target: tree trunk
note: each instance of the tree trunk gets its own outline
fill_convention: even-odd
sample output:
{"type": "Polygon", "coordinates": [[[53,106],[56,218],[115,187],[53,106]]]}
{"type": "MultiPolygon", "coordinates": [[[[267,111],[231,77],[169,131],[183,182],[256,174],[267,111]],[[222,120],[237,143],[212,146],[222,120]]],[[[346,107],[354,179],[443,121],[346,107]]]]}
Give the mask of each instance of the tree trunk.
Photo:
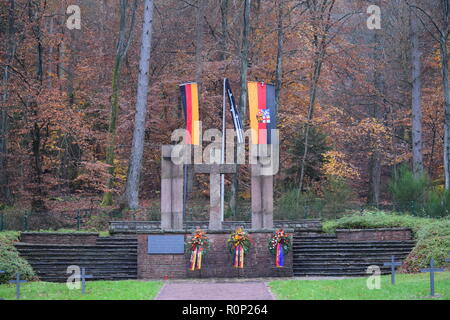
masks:
{"type": "Polygon", "coordinates": [[[378,207],[380,198],[380,193],[381,171],[381,166],[380,151],[374,151],[370,158],[369,163],[369,185],[368,204],[373,205],[378,207]]]}
{"type": "MultiPolygon", "coordinates": [[[[195,77],[195,81],[198,85],[198,89],[201,94],[202,91],[202,81],[204,62],[203,58],[204,38],[204,18],[207,2],[207,0],[199,0],[198,6],[196,14],[196,24],[195,57],[196,68],[195,77]]],[[[194,167],[191,165],[187,165],[183,168],[186,170],[186,192],[184,196],[184,205],[186,209],[186,204],[193,189],[195,178],[194,167]]],[[[201,95],[199,93],[199,103],[201,106],[201,95]]]]}
{"type": "MultiPolygon", "coordinates": [[[[247,105],[247,80],[248,66],[249,46],[250,22],[250,18],[251,0],[244,0],[244,10],[243,25],[241,46],[240,57],[240,97],[239,101],[240,111],[241,118],[243,122],[243,129],[246,121],[247,105]]],[[[239,166],[237,166],[236,172],[237,173],[233,174],[231,188],[230,200],[229,204],[233,215],[235,217],[237,213],[237,197],[238,193],[239,173],[239,166]]]]}
{"type": "Polygon", "coordinates": [[[446,190],[450,190],[450,97],[449,84],[448,65],[449,55],[448,57],[447,43],[449,32],[449,25],[450,5],[448,0],[442,0],[443,10],[444,8],[443,30],[441,30],[440,41],[440,52],[443,88],[444,102],[445,117],[444,130],[444,165],[445,187],[446,190]]]}
{"type": "Polygon", "coordinates": [[[278,107],[279,103],[279,99],[281,90],[282,83],[283,69],[283,47],[284,37],[283,22],[283,18],[284,0],[278,0],[278,5],[277,28],[277,54],[276,75],[275,98],[275,102],[278,107]]]}
{"type": "Polygon", "coordinates": [[[136,110],[132,146],[125,193],[127,203],[129,208],[133,210],[139,208],[139,184],[141,168],[142,157],[144,145],[145,131],[145,123],[147,111],[147,103],[149,80],[149,72],[151,52],[152,27],[153,5],[153,0],[145,0],[144,7],[144,20],[142,34],[140,57],[137,95],[136,104],[136,110]]]}
{"type": "Polygon", "coordinates": [[[311,3],[307,2],[308,9],[312,16],[313,42],[312,44],[315,50],[309,94],[309,101],[307,119],[304,131],[304,150],[300,170],[299,193],[302,192],[307,158],[309,147],[309,133],[314,114],[314,108],[316,99],[318,83],[321,75],[322,66],[326,51],[328,33],[331,27],[331,13],[334,7],[335,1],[321,0],[323,1],[319,4],[315,2],[311,3]]]}
{"type": "Polygon", "coordinates": [[[421,81],[421,54],[419,45],[419,27],[417,19],[413,14],[410,14],[411,38],[411,65],[412,87],[412,148],[413,170],[414,174],[417,176],[421,175],[423,171],[422,138],[422,118],[421,95],[422,86],[421,81]]]}
{"type": "Polygon", "coordinates": [[[305,125],[304,134],[304,151],[302,159],[300,171],[299,192],[302,192],[303,187],[305,170],[306,164],[306,160],[309,148],[309,132],[311,123],[313,119],[314,111],[314,107],[316,99],[318,82],[320,77],[321,70],[322,64],[322,56],[324,53],[323,51],[314,63],[314,69],[313,76],[311,80],[311,84],[309,98],[308,112],[307,117],[307,121],[305,125]]]}
{"type": "Polygon", "coordinates": [[[222,36],[220,40],[220,46],[221,50],[220,57],[221,55],[221,60],[225,60],[228,56],[228,12],[229,0],[221,0],[220,2],[221,18],[221,28],[222,36]]]}
{"type": "Polygon", "coordinates": [[[197,12],[196,23],[196,48],[195,53],[196,69],[195,80],[198,84],[198,87],[201,93],[201,83],[203,71],[203,58],[204,36],[204,19],[205,11],[207,0],[199,0],[197,12]]]}
{"type": "Polygon", "coordinates": [[[8,163],[8,147],[9,125],[9,118],[7,110],[7,106],[9,95],[8,84],[10,76],[9,66],[13,63],[16,48],[15,29],[15,0],[9,0],[10,5],[8,11],[8,37],[7,64],[4,69],[3,78],[3,82],[4,90],[2,94],[2,102],[3,106],[0,113],[0,201],[9,205],[13,203],[12,194],[9,184],[8,163]]]}
{"type": "Polygon", "coordinates": [[[115,167],[114,162],[115,156],[116,136],[117,120],[119,109],[119,87],[121,68],[123,60],[127,52],[132,36],[134,26],[135,14],[137,4],[136,0],[132,11],[132,15],[128,34],[128,38],[126,32],[126,13],[128,0],[120,0],[120,4],[119,9],[120,13],[119,34],[117,45],[115,61],[112,78],[112,87],[111,102],[110,119],[108,131],[108,144],[106,150],[106,162],[109,166],[108,170],[109,176],[107,184],[108,190],[103,194],[102,205],[105,206],[109,206],[113,204],[112,193],[111,189],[114,187],[114,181],[115,167]]]}
{"type": "MultiPolygon", "coordinates": [[[[374,84],[377,94],[376,100],[373,104],[372,117],[379,120],[382,116],[381,108],[382,109],[381,97],[385,92],[385,86],[384,71],[382,67],[384,59],[383,54],[384,44],[381,38],[381,32],[374,30],[373,42],[374,48],[373,59],[378,63],[374,66],[375,70],[373,78],[374,84]]],[[[381,168],[381,152],[377,149],[373,150],[369,160],[369,177],[368,200],[368,204],[374,206],[378,207],[380,198],[381,168]]]]}

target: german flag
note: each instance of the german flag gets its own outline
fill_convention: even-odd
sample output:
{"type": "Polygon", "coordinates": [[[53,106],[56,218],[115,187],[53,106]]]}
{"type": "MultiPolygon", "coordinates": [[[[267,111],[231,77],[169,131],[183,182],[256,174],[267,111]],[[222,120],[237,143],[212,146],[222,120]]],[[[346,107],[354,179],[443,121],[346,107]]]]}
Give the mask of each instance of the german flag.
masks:
{"type": "Polygon", "coordinates": [[[181,100],[186,122],[186,129],[189,134],[186,138],[186,144],[200,145],[200,137],[199,108],[198,87],[197,83],[187,83],[180,85],[181,100]]]}
{"type": "Polygon", "coordinates": [[[252,144],[271,144],[271,130],[276,129],[277,121],[277,107],[275,103],[275,87],[272,85],[259,82],[250,81],[248,84],[249,108],[250,125],[252,134],[252,144]]]}

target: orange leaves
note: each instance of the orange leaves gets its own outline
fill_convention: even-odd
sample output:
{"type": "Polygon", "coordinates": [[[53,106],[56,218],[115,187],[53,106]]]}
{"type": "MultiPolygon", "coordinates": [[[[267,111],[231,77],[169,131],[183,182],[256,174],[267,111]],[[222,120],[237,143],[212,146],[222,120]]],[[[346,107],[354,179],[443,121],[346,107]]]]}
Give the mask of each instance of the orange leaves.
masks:
{"type": "Polygon", "coordinates": [[[324,154],[325,163],[322,168],[324,174],[328,175],[341,177],[347,179],[352,179],[359,178],[360,174],[359,171],[348,162],[347,157],[344,153],[337,151],[329,151],[324,154]]]}

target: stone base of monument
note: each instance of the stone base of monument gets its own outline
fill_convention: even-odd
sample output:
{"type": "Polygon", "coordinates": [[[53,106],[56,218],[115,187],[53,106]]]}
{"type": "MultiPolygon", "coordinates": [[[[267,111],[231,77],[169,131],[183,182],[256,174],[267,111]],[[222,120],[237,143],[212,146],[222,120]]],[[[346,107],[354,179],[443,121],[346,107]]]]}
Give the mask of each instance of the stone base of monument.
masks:
{"type": "MultiPolygon", "coordinates": [[[[275,267],[275,257],[268,252],[268,239],[272,237],[273,230],[250,230],[249,235],[253,245],[245,257],[243,269],[233,268],[233,256],[228,252],[227,243],[230,233],[229,231],[209,231],[208,235],[211,245],[207,253],[203,258],[201,270],[189,271],[190,255],[180,248],[181,238],[185,242],[192,234],[185,231],[157,231],[149,233],[138,233],[138,279],[172,279],[195,278],[231,278],[240,277],[247,278],[270,277],[293,277],[293,262],[292,251],[285,256],[285,266],[281,268],[275,267]],[[161,248],[157,248],[159,242],[161,248]]],[[[292,233],[292,230],[285,230],[292,233]]]]}

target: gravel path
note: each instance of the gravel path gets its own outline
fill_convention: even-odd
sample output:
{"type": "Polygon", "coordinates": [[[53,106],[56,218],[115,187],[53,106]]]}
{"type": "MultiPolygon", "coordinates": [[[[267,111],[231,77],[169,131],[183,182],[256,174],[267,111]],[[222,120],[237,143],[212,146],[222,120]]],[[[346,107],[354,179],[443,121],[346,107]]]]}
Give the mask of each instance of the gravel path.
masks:
{"type": "Polygon", "coordinates": [[[233,283],[225,282],[220,283],[220,282],[209,283],[203,282],[175,282],[173,283],[167,282],[156,297],[155,300],[273,300],[274,298],[264,282],[237,282],[233,283]]]}

